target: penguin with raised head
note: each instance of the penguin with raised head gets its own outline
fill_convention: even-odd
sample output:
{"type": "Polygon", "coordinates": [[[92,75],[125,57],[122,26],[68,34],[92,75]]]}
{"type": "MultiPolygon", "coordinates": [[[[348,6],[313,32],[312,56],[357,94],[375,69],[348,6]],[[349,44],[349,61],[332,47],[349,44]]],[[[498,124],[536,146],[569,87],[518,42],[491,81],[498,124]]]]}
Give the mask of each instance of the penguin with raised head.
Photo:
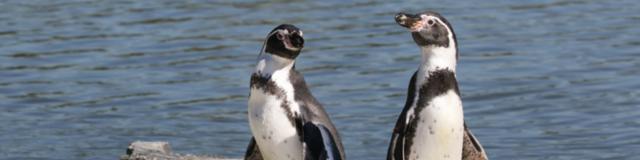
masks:
{"type": "Polygon", "coordinates": [[[265,41],[250,81],[250,94],[248,104],[248,118],[253,137],[250,142],[244,159],[258,160],[262,159],[269,160],[323,160],[327,159],[338,160],[344,159],[343,146],[337,131],[323,107],[312,95],[306,84],[302,74],[295,70],[295,59],[300,53],[304,45],[303,32],[295,26],[283,23],[271,31],[265,41]]]}
{"type": "Polygon", "coordinates": [[[400,25],[409,29],[413,39],[420,49],[422,57],[421,63],[410,81],[405,106],[400,115],[394,128],[387,156],[387,160],[423,160],[450,159],[454,160],[467,159],[488,159],[482,147],[465,125],[462,103],[456,77],[456,69],[458,54],[456,36],[450,24],[444,17],[437,13],[429,11],[417,14],[398,13],[395,17],[396,22],[400,25]]]}

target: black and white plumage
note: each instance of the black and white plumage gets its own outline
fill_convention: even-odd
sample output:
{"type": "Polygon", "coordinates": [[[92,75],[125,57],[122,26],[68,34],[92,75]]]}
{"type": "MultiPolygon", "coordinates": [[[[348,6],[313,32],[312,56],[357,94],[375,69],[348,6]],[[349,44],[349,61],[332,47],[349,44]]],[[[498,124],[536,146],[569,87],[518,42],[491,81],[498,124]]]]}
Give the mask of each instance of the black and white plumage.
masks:
{"type": "Polygon", "coordinates": [[[253,137],[246,152],[245,159],[258,160],[323,160],[327,159],[338,160],[344,159],[344,153],[340,138],[336,129],[322,106],[311,94],[302,75],[295,70],[295,59],[299,54],[304,45],[303,32],[293,25],[283,24],[272,30],[267,37],[262,51],[259,56],[255,71],[251,77],[251,90],[248,105],[248,116],[253,137]]]}
{"type": "Polygon", "coordinates": [[[387,157],[388,160],[443,159],[488,159],[482,147],[468,129],[464,123],[463,109],[456,77],[456,69],[458,54],[456,36],[449,22],[437,12],[425,12],[417,14],[398,13],[395,18],[398,24],[409,29],[414,41],[421,48],[422,61],[418,69],[413,75],[410,81],[405,106],[398,119],[392,135],[387,157]]]}

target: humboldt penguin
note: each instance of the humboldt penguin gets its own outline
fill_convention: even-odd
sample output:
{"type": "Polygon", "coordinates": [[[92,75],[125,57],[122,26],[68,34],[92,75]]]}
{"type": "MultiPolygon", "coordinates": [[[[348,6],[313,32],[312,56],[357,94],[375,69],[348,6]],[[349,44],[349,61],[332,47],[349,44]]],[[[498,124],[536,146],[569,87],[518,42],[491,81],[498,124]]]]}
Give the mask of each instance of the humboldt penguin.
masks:
{"type": "Polygon", "coordinates": [[[295,26],[288,24],[282,24],[273,29],[267,36],[250,80],[250,94],[248,104],[248,117],[251,130],[253,136],[245,154],[245,159],[256,160],[318,160],[323,159],[342,160],[345,156],[338,132],[323,107],[312,95],[301,73],[295,70],[295,60],[303,49],[304,43],[303,32],[295,26]]]}
{"type": "Polygon", "coordinates": [[[455,34],[451,25],[444,17],[435,12],[429,11],[416,14],[398,13],[395,17],[396,23],[409,30],[414,41],[421,50],[421,62],[417,70],[410,79],[405,106],[400,115],[394,128],[387,155],[387,160],[424,160],[447,159],[458,160],[462,159],[471,160],[487,159],[484,149],[465,125],[462,103],[456,77],[456,68],[458,57],[458,48],[455,34]]]}

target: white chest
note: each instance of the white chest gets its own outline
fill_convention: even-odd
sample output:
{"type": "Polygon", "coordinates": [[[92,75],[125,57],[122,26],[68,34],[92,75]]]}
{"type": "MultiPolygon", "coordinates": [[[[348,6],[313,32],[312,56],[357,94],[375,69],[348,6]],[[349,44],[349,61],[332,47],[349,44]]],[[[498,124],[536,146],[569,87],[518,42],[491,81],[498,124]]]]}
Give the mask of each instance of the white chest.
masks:
{"type": "Polygon", "coordinates": [[[286,100],[288,104],[288,108],[293,108],[298,106],[294,101],[287,100],[287,98],[269,94],[260,89],[252,88],[248,106],[249,106],[248,113],[251,130],[254,137],[260,149],[264,159],[269,160],[298,160],[302,159],[302,145],[301,143],[295,127],[291,122],[291,120],[288,114],[289,113],[297,113],[297,110],[289,109],[291,110],[287,112],[282,105],[286,100]]]}
{"type": "Polygon", "coordinates": [[[460,160],[462,154],[463,136],[464,130],[463,128],[464,118],[462,106],[460,98],[452,89],[444,94],[436,97],[418,113],[420,118],[416,123],[418,123],[415,136],[412,140],[413,141],[410,154],[409,159],[427,159],[431,160],[436,159],[445,159],[460,160]]]}

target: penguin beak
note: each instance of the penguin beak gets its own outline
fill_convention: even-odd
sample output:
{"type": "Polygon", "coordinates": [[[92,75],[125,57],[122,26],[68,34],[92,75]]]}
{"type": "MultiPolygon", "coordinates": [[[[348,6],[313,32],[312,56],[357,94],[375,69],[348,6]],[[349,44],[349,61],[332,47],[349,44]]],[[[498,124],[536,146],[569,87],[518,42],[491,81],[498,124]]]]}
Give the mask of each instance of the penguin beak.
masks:
{"type": "Polygon", "coordinates": [[[290,50],[296,50],[294,51],[301,50],[304,46],[304,38],[301,36],[303,35],[302,31],[301,31],[297,29],[287,29],[286,32],[282,32],[278,33],[278,39],[282,41],[285,45],[286,48],[290,50]]]}
{"type": "Polygon", "coordinates": [[[404,13],[401,12],[401,13],[396,14],[395,19],[396,22],[401,26],[407,28],[412,32],[418,32],[422,29],[424,25],[422,21],[422,19],[419,15],[415,15],[404,13]]]}
{"type": "Polygon", "coordinates": [[[302,31],[298,30],[293,30],[289,36],[289,39],[292,46],[296,48],[303,48],[304,46],[304,40],[302,31]]]}

